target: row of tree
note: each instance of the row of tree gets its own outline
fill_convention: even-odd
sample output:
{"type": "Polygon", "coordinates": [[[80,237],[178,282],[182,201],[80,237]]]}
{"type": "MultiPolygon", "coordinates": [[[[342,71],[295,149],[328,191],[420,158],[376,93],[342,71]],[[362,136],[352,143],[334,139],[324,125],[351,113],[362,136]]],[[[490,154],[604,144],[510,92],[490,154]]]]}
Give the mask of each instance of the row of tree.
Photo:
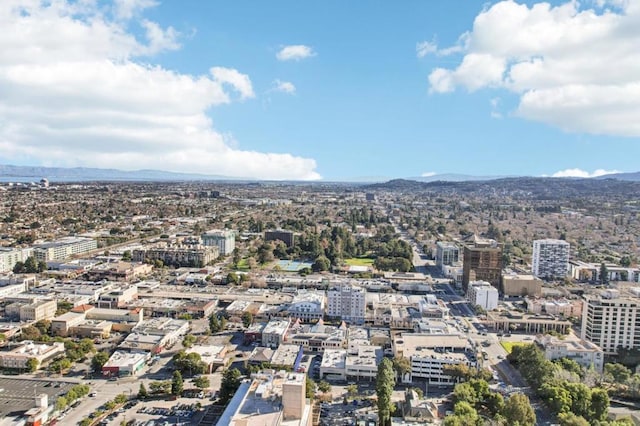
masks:
{"type": "Polygon", "coordinates": [[[33,256],[29,256],[24,262],[20,261],[16,262],[13,268],[13,272],[17,274],[20,273],[40,273],[47,270],[47,266],[46,262],[42,261],[38,262],[33,256]]]}
{"type": "Polygon", "coordinates": [[[606,419],[609,406],[609,396],[605,389],[598,387],[592,388],[581,382],[585,372],[583,368],[574,361],[569,359],[563,359],[553,362],[546,359],[543,352],[535,345],[530,345],[515,346],[507,359],[518,368],[522,375],[536,392],[557,415],[570,413],[591,423],[602,422],[606,419]]]}

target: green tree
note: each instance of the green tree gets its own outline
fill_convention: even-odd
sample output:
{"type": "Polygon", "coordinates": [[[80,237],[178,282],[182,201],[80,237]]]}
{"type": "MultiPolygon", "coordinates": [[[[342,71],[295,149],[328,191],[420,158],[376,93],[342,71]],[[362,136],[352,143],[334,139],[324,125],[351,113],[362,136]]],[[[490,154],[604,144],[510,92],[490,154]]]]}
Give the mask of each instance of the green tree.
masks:
{"type": "Polygon", "coordinates": [[[95,354],[92,359],[91,364],[93,370],[97,372],[101,370],[104,365],[109,360],[110,356],[108,352],[104,351],[100,351],[95,354]]]}
{"type": "Polygon", "coordinates": [[[569,412],[559,413],[558,418],[559,424],[562,426],[590,426],[590,423],[584,418],[580,416],[576,416],[575,414],[569,412]]]}
{"type": "Polygon", "coordinates": [[[609,272],[607,267],[604,262],[602,262],[600,267],[599,274],[599,280],[600,284],[605,285],[609,284],[609,272]]]}
{"type": "Polygon", "coordinates": [[[306,378],[305,389],[305,397],[310,399],[314,398],[316,389],[316,385],[314,381],[308,377],[306,378]]]}
{"type": "Polygon", "coordinates": [[[454,407],[454,413],[446,417],[444,423],[445,426],[475,426],[482,424],[477,412],[474,407],[470,404],[466,402],[457,402],[454,407]]]}
{"type": "Polygon", "coordinates": [[[347,394],[351,397],[355,397],[358,393],[358,386],[355,384],[351,384],[346,387],[347,394]]]}
{"type": "Polygon", "coordinates": [[[323,380],[324,381],[320,381],[317,386],[318,390],[323,393],[329,393],[331,390],[331,385],[327,382],[323,380]]]}
{"type": "Polygon", "coordinates": [[[404,375],[411,372],[411,365],[409,359],[402,357],[394,357],[392,361],[393,368],[397,375],[402,379],[404,375]]]}
{"type": "Polygon", "coordinates": [[[27,370],[29,373],[33,373],[34,372],[38,369],[39,363],[39,361],[35,358],[29,358],[26,363],[27,370]]]}
{"type": "Polygon", "coordinates": [[[496,392],[490,392],[486,398],[484,402],[487,409],[493,417],[494,417],[503,411],[505,402],[503,397],[500,393],[496,392]]]}
{"type": "Polygon", "coordinates": [[[393,370],[393,364],[388,358],[384,358],[378,367],[376,381],[376,389],[378,412],[378,424],[381,426],[391,426],[391,416],[393,412],[394,406],[391,400],[391,396],[393,391],[395,379],[395,374],[393,370]]]}
{"type": "Polygon", "coordinates": [[[56,401],[56,402],[55,406],[56,410],[61,411],[65,409],[67,407],[68,403],[67,398],[64,396],[60,396],[56,401]]]}
{"type": "Polygon", "coordinates": [[[196,377],[193,381],[194,385],[198,388],[203,389],[209,388],[210,386],[210,381],[208,377],[203,375],[196,377]]]}
{"type": "Polygon", "coordinates": [[[570,392],[562,386],[551,383],[546,383],[541,386],[539,392],[540,396],[544,399],[551,409],[556,413],[562,413],[569,412],[571,409],[572,401],[570,392]]]}
{"type": "Polygon", "coordinates": [[[126,395],[122,393],[115,396],[114,401],[117,404],[124,404],[127,400],[128,399],[126,395]]]}
{"type": "Polygon", "coordinates": [[[181,374],[180,371],[174,371],[172,378],[171,387],[171,394],[176,396],[180,396],[182,394],[184,387],[184,382],[181,374]]]}
{"type": "Polygon", "coordinates": [[[521,393],[515,393],[510,396],[505,403],[503,414],[508,424],[512,424],[522,426],[535,426],[536,422],[536,417],[533,409],[527,396],[521,393]]]}
{"type": "Polygon", "coordinates": [[[122,259],[123,261],[130,262],[132,259],[132,254],[130,250],[126,250],[123,252],[122,259]]]}
{"type": "Polygon", "coordinates": [[[246,328],[250,327],[253,323],[254,318],[252,313],[248,311],[244,311],[242,315],[242,322],[245,328],[246,328]]]}
{"type": "Polygon", "coordinates": [[[601,388],[595,388],[591,390],[590,420],[594,420],[601,421],[605,420],[607,416],[610,403],[610,399],[606,390],[601,388]]]}
{"type": "Polygon", "coordinates": [[[192,347],[195,342],[197,341],[196,337],[191,334],[187,334],[183,339],[182,343],[183,347],[188,348],[192,347]]]}
{"type": "Polygon", "coordinates": [[[331,264],[330,260],[326,257],[326,256],[322,255],[316,258],[315,261],[312,266],[312,270],[315,272],[329,271],[331,264]]]}
{"type": "Polygon", "coordinates": [[[631,375],[631,370],[630,370],[622,364],[618,363],[606,363],[604,367],[604,371],[605,377],[609,381],[624,384],[630,379],[631,375]]]}
{"type": "Polygon", "coordinates": [[[150,383],[149,387],[152,394],[167,393],[169,393],[171,389],[171,382],[169,381],[155,381],[150,383]]]}
{"type": "Polygon", "coordinates": [[[564,387],[570,394],[572,401],[571,412],[579,416],[586,417],[590,415],[591,395],[591,389],[583,383],[577,383],[565,382],[564,387]]]}
{"type": "Polygon", "coordinates": [[[228,402],[233,396],[240,385],[241,381],[241,374],[239,370],[234,368],[224,371],[222,379],[220,389],[220,399],[222,403],[228,402]]]}
{"type": "Polygon", "coordinates": [[[479,402],[478,396],[476,391],[470,383],[466,382],[464,383],[460,383],[455,386],[453,394],[454,401],[455,403],[462,402],[466,402],[473,406],[479,402]]]}
{"type": "Polygon", "coordinates": [[[148,392],[143,382],[140,382],[140,384],[138,394],[138,399],[146,399],[148,396],[148,392]]]}

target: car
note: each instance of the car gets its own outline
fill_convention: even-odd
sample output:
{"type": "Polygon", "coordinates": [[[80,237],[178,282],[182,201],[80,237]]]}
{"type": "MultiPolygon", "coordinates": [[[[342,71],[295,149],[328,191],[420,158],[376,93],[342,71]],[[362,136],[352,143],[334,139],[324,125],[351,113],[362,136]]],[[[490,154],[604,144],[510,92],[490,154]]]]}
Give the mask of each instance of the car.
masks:
{"type": "Polygon", "coordinates": [[[89,395],[89,397],[96,397],[97,395],[97,393],[95,392],[91,392],[89,395]]]}

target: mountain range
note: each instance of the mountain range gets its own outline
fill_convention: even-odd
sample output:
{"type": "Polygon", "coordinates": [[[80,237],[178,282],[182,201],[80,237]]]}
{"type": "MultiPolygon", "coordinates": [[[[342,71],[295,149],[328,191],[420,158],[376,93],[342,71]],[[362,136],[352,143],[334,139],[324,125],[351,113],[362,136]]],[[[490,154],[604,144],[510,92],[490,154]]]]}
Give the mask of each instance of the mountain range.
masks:
{"type": "MultiPolygon", "coordinates": [[[[127,171],[115,169],[88,168],[82,167],[69,168],[57,167],[30,166],[0,165],[0,181],[38,181],[42,178],[46,178],[51,181],[64,182],[99,181],[233,181],[244,182],[257,180],[246,178],[235,178],[226,176],[191,173],[184,173],[155,170],[145,170],[127,171]]],[[[518,178],[514,176],[477,176],[462,174],[437,174],[429,176],[409,177],[404,181],[424,182],[456,182],[489,181],[512,178],[518,178]]],[[[610,174],[592,178],[597,180],[610,179],[636,182],[640,181],[640,172],[610,174]]],[[[371,178],[361,180],[349,179],[352,183],[380,183],[394,180],[390,178],[381,177],[371,178]]]]}

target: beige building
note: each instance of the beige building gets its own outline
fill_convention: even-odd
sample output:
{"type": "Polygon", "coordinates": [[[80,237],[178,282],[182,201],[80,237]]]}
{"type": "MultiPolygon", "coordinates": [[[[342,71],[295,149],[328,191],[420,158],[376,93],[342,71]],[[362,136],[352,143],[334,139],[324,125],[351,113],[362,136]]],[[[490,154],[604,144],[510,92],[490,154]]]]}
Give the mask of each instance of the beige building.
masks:
{"type": "Polygon", "coordinates": [[[20,346],[7,352],[0,352],[0,366],[4,368],[19,369],[27,369],[29,360],[33,358],[38,362],[38,368],[40,368],[44,362],[56,356],[65,352],[64,343],[60,342],[55,342],[50,344],[36,343],[29,341],[24,341],[20,346]]]}
{"type": "Polygon", "coordinates": [[[14,307],[18,309],[20,321],[29,322],[35,322],[43,320],[48,320],[54,318],[57,308],[57,302],[54,300],[34,300],[30,303],[22,304],[14,307]]]}
{"type": "Polygon", "coordinates": [[[563,298],[559,299],[542,299],[526,298],[525,301],[527,305],[527,310],[532,313],[539,314],[545,313],[551,315],[567,317],[582,317],[583,300],[572,300],[563,298]]]}
{"type": "Polygon", "coordinates": [[[531,275],[515,274],[506,274],[502,276],[502,289],[505,296],[520,296],[540,297],[542,294],[542,280],[531,275]]]}
{"type": "Polygon", "coordinates": [[[537,335],[536,341],[544,350],[546,359],[551,360],[562,358],[572,359],[582,366],[587,369],[593,367],[597,373],[602,373],[604,362],[604,352],[595,344],[571,335],[566,338],[562,339],[549,335],[537,335]]]}

